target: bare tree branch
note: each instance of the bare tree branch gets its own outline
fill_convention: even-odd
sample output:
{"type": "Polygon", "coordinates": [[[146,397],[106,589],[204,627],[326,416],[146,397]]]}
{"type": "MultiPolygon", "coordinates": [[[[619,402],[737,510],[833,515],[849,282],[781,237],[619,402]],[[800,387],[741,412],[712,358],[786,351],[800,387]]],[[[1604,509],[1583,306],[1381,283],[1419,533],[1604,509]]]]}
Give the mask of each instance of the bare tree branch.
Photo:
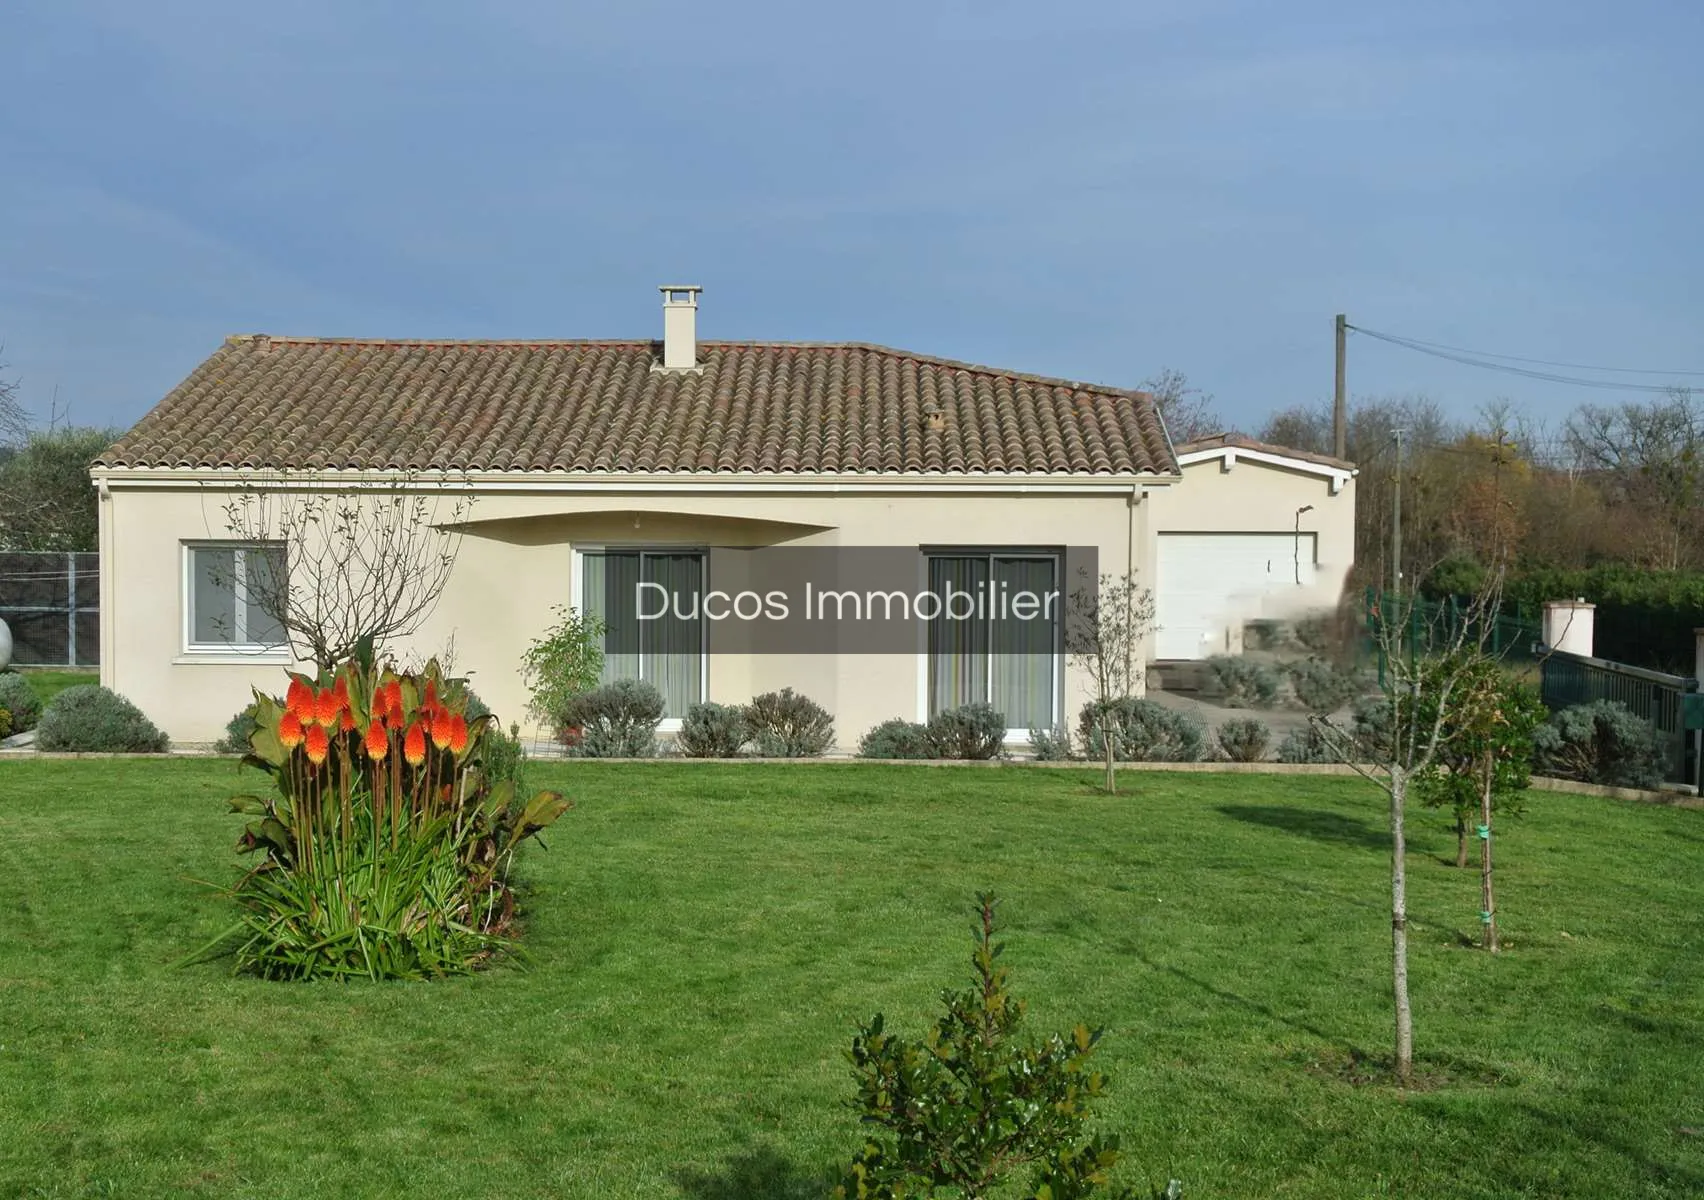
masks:
{"type": "Polygon", "coordinates": [[[316,481],[279,474],[251,478],[222,505],[227,529],[236,541],[284,544],[287,564],[282,572],[258,571],[245,581],[249,599],[280,624],[298,655],[326,669],[354,654],[366,642],[375,647],[413,632],[429,617],[453,569],[473,497],[453,484],[433,490],[412,475],[381,483],[320,486],[316,481]]]}

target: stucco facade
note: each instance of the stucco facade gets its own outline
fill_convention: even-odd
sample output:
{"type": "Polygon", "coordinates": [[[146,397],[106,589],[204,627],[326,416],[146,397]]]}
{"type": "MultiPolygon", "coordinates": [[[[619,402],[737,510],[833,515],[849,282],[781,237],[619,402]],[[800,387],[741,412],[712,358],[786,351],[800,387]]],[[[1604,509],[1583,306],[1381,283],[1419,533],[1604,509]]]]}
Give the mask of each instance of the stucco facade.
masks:
{"type": "MultiPolygon", "coordinates": [[[[577,603],[575,549],[609,545],[705,549],[710,587],[737,580],[739,550],[782,544],[808,546],[961,546],[1047,549],[1091,545],[1099,550],[1101,569],[1117,573],[1141,566],[1152,536],[1149,514],[1155,486],[1123,482],[999,485],[982,482],[773,484],[675,485],[656,480],[574,486],[569,480],[480,483],[450,581],[431,615],[413,636],[388,647],[401,660],[453,650],[455,664],[496,712],[529,728],[520,664],[524,649],[551,623],[553,606],[577,603]]],[[[226,536],[223,513],[228,487],[142,472],[109,472],[102,510],[104,684],[132,698],[178,741],[212,741],[247,699],[251,685],[277,690],[286,656],[192,652],[186,640],[184,543],[226,536]]],[[[705,667],[706,698],[729,704],[790,685],[834,712],[840,744],[850,748],[864,731],[886,719],[923,715],[923,664],[916,654],[805,655],[709,655],[705,667]]],[[[1058,709],[1072,714],[1086,696],[1085,683],[1063,662],[1058,709]]]]}

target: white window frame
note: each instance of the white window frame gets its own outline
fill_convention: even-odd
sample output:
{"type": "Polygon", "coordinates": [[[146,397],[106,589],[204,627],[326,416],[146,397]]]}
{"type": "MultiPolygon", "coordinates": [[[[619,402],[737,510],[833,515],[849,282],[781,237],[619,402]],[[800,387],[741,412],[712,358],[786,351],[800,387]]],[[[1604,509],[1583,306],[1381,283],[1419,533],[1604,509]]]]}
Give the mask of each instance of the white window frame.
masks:
{"type": "MultiPolygon", "coordinates": [[[[1021,548],[973,546],[961,548],[946,546],[931,546],[920,551],[922,587],[928,587],[930,560],[935,557],[998,558],[1053,561],[1055,582],[1061,596],[1057,616],[1059,636],[1062,640],[1066,616],[1062,576],[1064,564],[1063,555],[1056,550],[1032,550],[1021,548]]],[[[927,723],[931,718],[929,637],[927,623],[921,623],[922,646],[917,655],[918,722],[927,723]]],[[[1053,651],[1050,690],[1051,729],[1059,729],[1063,722],[1062,692],[1064,661],[1063,645],[1057,642],[1053,651]]],[[[1004,740],[1007,745],[1027,743],[1030,731],[1026,728],[1007,728],[1004,740]]],[[[990,652],[987,656],[986,694],[993,695],[993,668],[996,655],[990,652]]]]}
{"type": "Polygon", "coordinates": [[[234,549],[233,588],[236,593],[234,635],[245,634],[247,599],[244,593],[247,551],[254,549],[275,550],[285,555],[287,572],[288,554],[286,542],[276,540],[252,541],[226,540],[186,540],[181,543],[180,602],[183,661],[210,662],[225,661],[248,662],[255,661],[292,662],[293,658],[287,630],[278,644],[265,644],[242,641],[198,642],[194,640],[195,567],[196,551],[234,549]]]}
{"type": "MultiPolygon", "coordinates": [[[[585,577],[584,559],[587,554],[626,553],[650,554],[697,555],[701,560],[701,580],[706,592],[710,586],[711,555],[708,547],[696,545],[678,545],[647,543],[584,543],[574,545],[570,577],[570,592],[575,609],[583,616],[588,612],[584,591],[585,577]]],[[[701,618],[700,667],[700,702],[709,700],[709,621],[701,618]]],[[[679,733],[683,726],[683,717],[665,717],[658,726],[659,733],[679,733]]]]}

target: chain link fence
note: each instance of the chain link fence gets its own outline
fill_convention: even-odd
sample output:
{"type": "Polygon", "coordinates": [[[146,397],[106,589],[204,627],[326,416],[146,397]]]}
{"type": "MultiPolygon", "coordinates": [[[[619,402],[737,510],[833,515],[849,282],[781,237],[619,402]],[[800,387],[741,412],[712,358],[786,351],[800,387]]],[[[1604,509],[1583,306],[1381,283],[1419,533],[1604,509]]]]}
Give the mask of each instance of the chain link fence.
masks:
{"type": "Polygon", "coordinates": [[[10,629],[14,645],[13,663],[22,666],[98,666],[100,661],[100,555],[90,553],[0,552],[0,617],[10,629]]]}

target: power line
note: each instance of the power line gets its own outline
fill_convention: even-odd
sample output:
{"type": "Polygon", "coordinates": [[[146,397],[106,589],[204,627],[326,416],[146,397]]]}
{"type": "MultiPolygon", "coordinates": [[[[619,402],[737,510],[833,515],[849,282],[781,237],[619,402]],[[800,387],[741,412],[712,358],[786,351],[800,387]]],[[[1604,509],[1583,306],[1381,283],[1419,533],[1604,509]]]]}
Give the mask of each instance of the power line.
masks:
{"type": "Polygon", "coordinates": [[[1350,325],[1354,332],[1415,352],[1481,369],[1497,371],[1542,381],[1603,390],[1617,390],[1650,393],[1670,393],[1675,385],[1666,385],[1591,379],[1511,365],[1515,361],[1567,367],[1571,369],[1676,376],[1704,376],[1704,371],[1664,371],[1630,368],[1598,368],[1578,364],[1550,363],[1546,360],[1528,359],[1463,350],[1350,325]]]}
{"type": "MultiPolygon", "coordinates": [[[[1643,374],[1669,376],[1704,376],[1704,370],[1678,369],[1668,370],[1644,368],[1610,367],[1524,357],[1499,353],[1473,350],[1411,338],[1399,338],[1402,343],[1482,358],[1493,359],[1601,373],[1643,374]]],[[[1373,336],[1395,339],[1396,335],[1381,334],[1351,325],[1347,327],[1373,336]]]]}

